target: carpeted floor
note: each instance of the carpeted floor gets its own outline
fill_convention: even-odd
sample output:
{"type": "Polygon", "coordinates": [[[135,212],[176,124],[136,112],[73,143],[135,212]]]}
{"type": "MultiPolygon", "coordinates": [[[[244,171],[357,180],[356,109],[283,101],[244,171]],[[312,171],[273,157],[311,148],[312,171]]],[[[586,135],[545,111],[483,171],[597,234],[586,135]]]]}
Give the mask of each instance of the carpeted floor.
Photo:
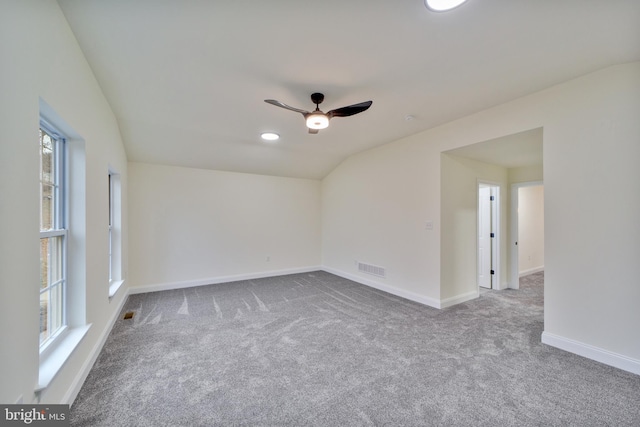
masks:
{"type": "Polygon", "coordinates": [[[72,426],[426,426],[640,426],[640,377],[539,343],[543,327],[543,272],[523,278],[520,290],[484,291],[478,299],[443,310],[426,307],[324,272],[313,272],[279,277],[130,296],[123,311],[135,311],[134,320],[118,320],[71,410],[72,426]]]}

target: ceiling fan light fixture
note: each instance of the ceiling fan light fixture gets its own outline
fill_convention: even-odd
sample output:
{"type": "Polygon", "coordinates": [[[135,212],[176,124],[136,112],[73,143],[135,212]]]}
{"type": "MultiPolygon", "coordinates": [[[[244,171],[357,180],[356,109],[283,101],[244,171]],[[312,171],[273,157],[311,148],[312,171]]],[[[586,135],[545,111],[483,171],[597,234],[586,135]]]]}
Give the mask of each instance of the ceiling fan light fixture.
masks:
{"type": "Polygon", "coordinates": [[[468,0],[425,0],[425,5],[429,10],[437,12],[447,11],[455,8],[466,2],[468,0]]]}
{"type": "Polygon", "coordinates": [[[319,109],[319,105],[324,101],[324,94],[316,92],[311,95],[311,100],[317,107],[312,112],[290,106],[274,99],[264,99],[266,103],[288,110],[302,114],[305,120],[306,125],[310,134],[317,134],[319,130],[327,128],[329,124],[329,119],[336,117],[347,117],[364,112],[373,104],[371,100],[331,110],[325,113],[319,109]]]}
{"type": "Polygon", "coordinates": [[[327,128],[329,124],[329,120],[327,116],[323,113],[319,112],[315,112],[310,114],[306,117],[306,124],[308,128],[313,129],[323,129],[327,128]]]}

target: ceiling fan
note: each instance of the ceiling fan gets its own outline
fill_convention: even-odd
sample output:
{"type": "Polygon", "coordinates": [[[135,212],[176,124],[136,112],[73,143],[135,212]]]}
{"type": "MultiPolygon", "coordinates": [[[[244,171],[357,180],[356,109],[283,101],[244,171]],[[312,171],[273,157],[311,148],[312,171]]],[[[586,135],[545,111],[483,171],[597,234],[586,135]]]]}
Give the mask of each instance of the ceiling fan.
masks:
{"type": "Polygon", "coordinates": [[[372,105],[372,101],[367,101],[335,109],[325,113],[320,110],[319,105],[324,101],[324,95],[321,93],[313,93],[311,96],[312,103],[316,104],[316,109],[311,112],[293,107],[276,100],[266,98],[265,102],[285,109],[300,113],[304,116],[310,134],[317,134],[319,130],[328,127],[330,119],[334,117],[345,117],[360,113],[366,110],[372,105]]]}

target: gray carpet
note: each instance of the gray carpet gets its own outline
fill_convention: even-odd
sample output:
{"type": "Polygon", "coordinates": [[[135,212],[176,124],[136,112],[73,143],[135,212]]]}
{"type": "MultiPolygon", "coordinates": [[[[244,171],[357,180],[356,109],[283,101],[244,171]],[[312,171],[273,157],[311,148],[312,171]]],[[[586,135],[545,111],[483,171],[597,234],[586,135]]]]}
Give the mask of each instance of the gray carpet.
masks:
{"type": "Polygon", "coordinates": [[[539,343],[543,327],[543,272],[523,278],[520,290],[482,291],[480,298],[442,311],[426,307],[324,272],[317,272],[130,296],[123,311],[135,311],[134,320],[118,320],[70,411],[73,426],[528,426],[640,426],[640,377],[539,343]]]}

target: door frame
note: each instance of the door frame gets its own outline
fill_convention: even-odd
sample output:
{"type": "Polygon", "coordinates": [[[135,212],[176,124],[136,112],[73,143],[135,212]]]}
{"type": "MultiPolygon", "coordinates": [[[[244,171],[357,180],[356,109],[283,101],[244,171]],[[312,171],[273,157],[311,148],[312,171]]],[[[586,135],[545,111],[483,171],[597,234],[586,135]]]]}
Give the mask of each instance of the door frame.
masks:
{"type": "Polygon", "coordinates": [[[500,241],[502,237],[500,232],[501,218],[500,219],[501,207],[500,195],[501,191],[501,184],[497,182],[480,179],[478,179],[476,186],[476,203],[477,208],[476,215],[476,285],[479,293],[480,289],[479,281],[478,279],[480,270],[479,259],[479,236],[478,238],[480,223],[480,186],[489,186],[491,189],[491,195],[494,196],[494,204],[491,209],[491,228],[496,235],[491,241],[492,254],[491,267],[494,271],[491,281],[491,289],[498,290],[502,289],[500,278],[500,267],[501,263],[500,252],[500,241]]]}
{"type": "Polygon", "coordinates": [[[510,249],[510,265],[511,269],[510,274],[509,288],[514,289],[519,289],[519,251],[518,244],[519,236],[518,229],[519,223],[518,202],[519,194],[518,190],[521,188],[535,186],[544,186],[544,181],[528,181],[530,182],[513,183],[511,186],[511,226],[510,241],[509,245],[510,249]]]}

